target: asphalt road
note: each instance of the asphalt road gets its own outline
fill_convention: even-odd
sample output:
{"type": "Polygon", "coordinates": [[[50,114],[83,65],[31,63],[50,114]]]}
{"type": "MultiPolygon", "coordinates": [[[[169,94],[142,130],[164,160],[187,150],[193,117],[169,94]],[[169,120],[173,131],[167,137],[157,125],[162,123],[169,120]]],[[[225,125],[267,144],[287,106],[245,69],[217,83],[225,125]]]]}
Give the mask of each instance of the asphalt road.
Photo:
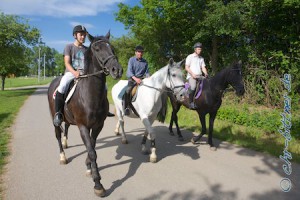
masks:
{"type": "MultiPolygon", "coordinates": [[[[218,151],[210,151],[209,146],[203,142],[199,145],[192,145],[189,141],[192,135],[189,131],[181,130],[186,140],[180,143],[176,137],[169,136],[167,126],[158,122],[154,124],[157,135],[156,143],[157,147],[158,162],[154,164],[149,162],[149,157],[141,154],[141,140],[144,129],[139,119],[126,119],[125,124],[128,135],[129,145],[121,144],[121,137],[113,135],[116,122],[116,118],[107,118],[104,128],[100,134],[96,146],[98,157],[98,164],[103,184],[107,191],[105,199],[122,200],[147,199],[147,200],[166,199],[172,200],[193,199],[226,199],[230,200],[253,199],[258,200],[273,199],[300,199],[300,165],[292,163],[293,172],[289,177],[292,181],[292,188],[290,192],[283,192],[280,186],[280,182],[284,176],[282,167],[283,163],[279,158],[273,157],[221,141],[214,140],[218,147],[218,151]]],[[[49,112],[46,94],[48,87],[42,87],[28,98],[17,117],[15,124],[12,128],[12,135],[11,154],[4,179],[5,183],[5,192],[4,199],[11,200],[51,200],[55,199],[66,200],[100,199],[93,192],[93,180],[85,176],[85,159],[87,154],[76,126],[71,126],[69,134],[69,148],[65,150],[69,165],[59,165],[59,150],[49,112]]]]}

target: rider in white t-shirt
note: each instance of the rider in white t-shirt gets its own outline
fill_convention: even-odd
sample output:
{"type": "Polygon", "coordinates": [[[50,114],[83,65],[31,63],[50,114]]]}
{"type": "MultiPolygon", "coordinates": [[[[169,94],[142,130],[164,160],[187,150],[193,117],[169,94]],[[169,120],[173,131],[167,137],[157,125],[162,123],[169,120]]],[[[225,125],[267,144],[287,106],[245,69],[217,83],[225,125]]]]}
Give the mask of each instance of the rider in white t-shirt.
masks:
{"type": "Polygon", "coordinates": [[[198,42],[194,44],[194,53],[187,56],[186,60],[185,69],[188,72],[187,77],[188,80],[190,85],[189,93],[190,109],[196,109],[195,103],[194,102],[194,98],[197,81],[197,78],[199,78],[203,72],[206,78],[208,75],[205,63],[203,57],[200,56],[202,49],[202,44],[198,42]]]}

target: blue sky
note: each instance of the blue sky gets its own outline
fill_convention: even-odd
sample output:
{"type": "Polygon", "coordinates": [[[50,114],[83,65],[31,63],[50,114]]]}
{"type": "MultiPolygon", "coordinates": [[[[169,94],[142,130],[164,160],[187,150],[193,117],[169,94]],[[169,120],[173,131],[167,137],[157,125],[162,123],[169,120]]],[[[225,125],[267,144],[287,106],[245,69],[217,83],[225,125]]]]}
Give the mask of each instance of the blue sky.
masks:
{"type": "MultiPolygon", "coordinates": [[[[118,10],[117,4],[121,2],[130,6],[138,5],[140,0],[46,0],[0,0],[0,11],[6,14],[12,14],[20,16],[29,20],[30,25],[37,28],[41,31],[43,43],[44,41],[48,47],[54,48],[62,54],[64,47],[67,43],[72,43],[74,40],[72,36],[72,30],[75,25],[82,24],[86,27],[91,35],[105,35],[110,30],[112,36],[116,37],[120,37],[127,34],[128,32],[122,23],[115,21],[114,12],[115,14],[118,10]]],[[[89,45],[88,39],[84,45],[89,45]]]]}

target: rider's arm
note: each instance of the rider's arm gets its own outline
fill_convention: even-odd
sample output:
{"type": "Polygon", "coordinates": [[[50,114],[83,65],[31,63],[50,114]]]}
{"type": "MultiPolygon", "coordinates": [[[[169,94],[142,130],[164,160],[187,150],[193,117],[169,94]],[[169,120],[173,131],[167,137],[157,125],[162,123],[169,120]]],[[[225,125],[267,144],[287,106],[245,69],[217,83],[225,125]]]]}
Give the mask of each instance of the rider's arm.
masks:
{"type": "Polygon", "coordinates": [[[208,73],[206,67],[207,66],[202,66],[202,72],[204,73],[205,77],[208,77],[208,73]]]}
{"type": "Polygon", "coordinates": [[[74,70],[71,64],[71,57],[69,55],[65,55],[64,58],[64,62],[66,69],[70,72],[77,78],[79,77],[79,72],[75,70],[74,70]]]}

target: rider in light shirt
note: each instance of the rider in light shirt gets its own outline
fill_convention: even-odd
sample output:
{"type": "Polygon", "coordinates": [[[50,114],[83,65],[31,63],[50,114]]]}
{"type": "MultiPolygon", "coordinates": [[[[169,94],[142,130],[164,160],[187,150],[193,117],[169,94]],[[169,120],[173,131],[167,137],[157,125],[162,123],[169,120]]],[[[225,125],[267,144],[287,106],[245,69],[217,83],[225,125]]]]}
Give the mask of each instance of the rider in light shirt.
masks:
{"type": "Polygon", "coordinates": [[[197,81],[197,78],[199,78],[203,72],[206,78],[208,75],[205,63],[203,57],[200,56],[202,49],[202,44],[198,42],[194,44],[194,53],[187,56],[186,60],[185,69],[188,72],[187,77],[188,80],[190,85],[189,93],[190,109],[196,109],[195,103],[194,102],[194,98],[197,81]]]}

